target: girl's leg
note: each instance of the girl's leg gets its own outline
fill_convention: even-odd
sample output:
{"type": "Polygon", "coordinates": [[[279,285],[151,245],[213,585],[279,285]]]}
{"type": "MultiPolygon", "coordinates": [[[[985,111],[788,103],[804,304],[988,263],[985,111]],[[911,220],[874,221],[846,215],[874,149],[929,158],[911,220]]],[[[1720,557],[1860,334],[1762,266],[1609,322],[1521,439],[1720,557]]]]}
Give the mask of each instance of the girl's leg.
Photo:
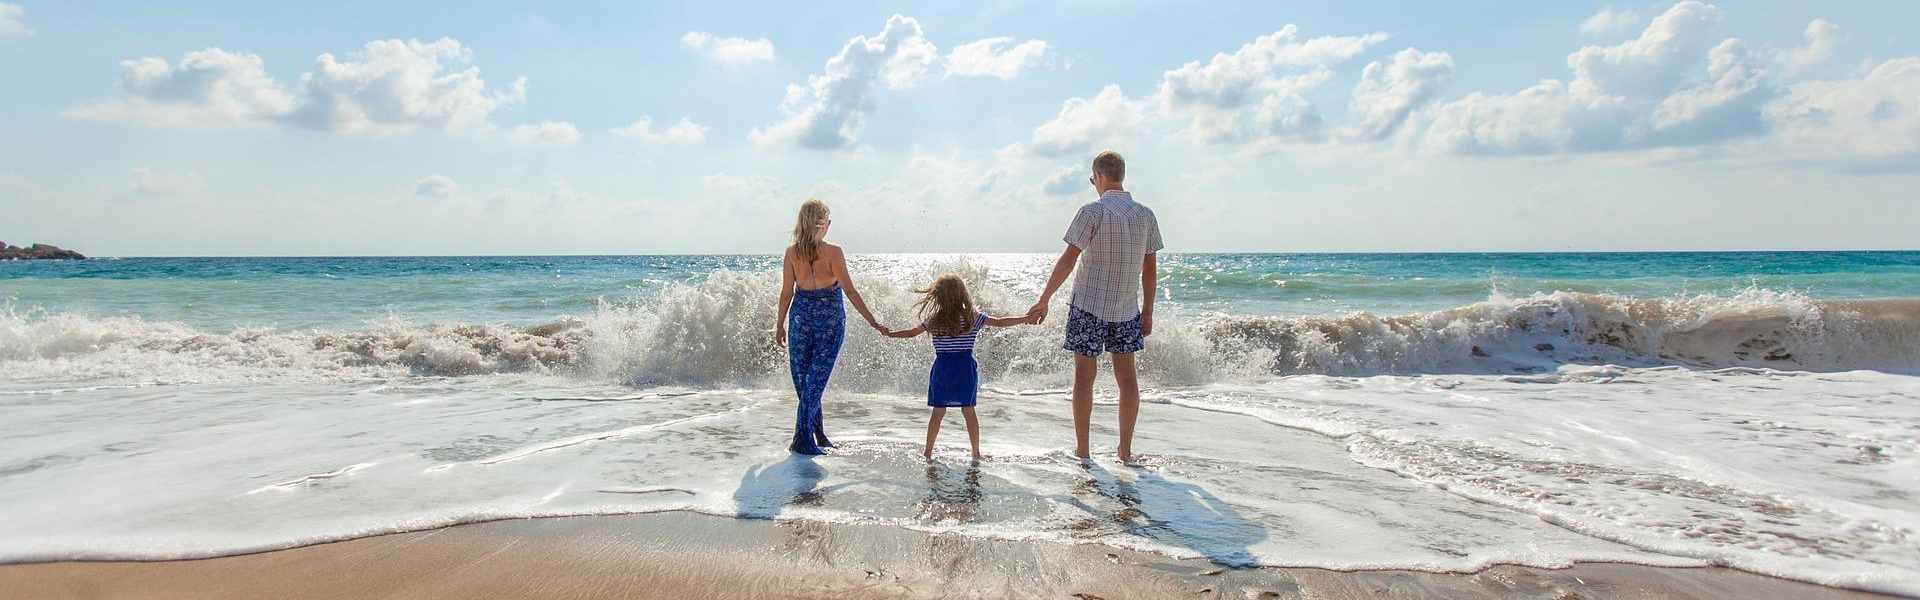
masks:
{"type": "Polygon", "coordinates": [[[934,444],[937,437],[940,426],[946,412],[946,408],[934,408],[927,427],[926,442],[923,452],[923,457],[931,459],[934,444]]]}
{"type": "Polygon", "coordinates": [[[962,412],[967,427],[972,454],[973,459],[978,460],[983,458],[979,445],[979,426],[974,406],[962,407],[962,412]]]}

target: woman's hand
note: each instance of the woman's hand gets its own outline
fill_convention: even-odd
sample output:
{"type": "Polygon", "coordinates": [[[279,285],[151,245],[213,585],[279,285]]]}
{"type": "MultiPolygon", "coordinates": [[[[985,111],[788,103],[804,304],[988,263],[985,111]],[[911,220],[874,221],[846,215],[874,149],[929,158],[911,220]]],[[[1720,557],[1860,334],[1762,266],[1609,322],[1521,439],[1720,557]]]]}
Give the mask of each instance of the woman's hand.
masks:
{"type": "Polygon", "coordinates": [[[776,329],[774,335],[774,340],[777,345],[782,348],[785,348],[787,344],[786,328],[784,323],[776,325],[776,329]]]}
{"type": "Polygon", "coordinates": [[[883,335],[889,335],[892,331],[876,320],[869,320],[868,322],[870,326],[883,335]]]}

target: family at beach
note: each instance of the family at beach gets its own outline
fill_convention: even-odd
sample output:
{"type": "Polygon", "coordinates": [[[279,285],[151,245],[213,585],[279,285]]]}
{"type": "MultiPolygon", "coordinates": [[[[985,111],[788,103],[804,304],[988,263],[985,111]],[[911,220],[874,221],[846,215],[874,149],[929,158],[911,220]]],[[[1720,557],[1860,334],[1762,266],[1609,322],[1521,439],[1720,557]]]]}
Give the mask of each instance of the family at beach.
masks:
{"type": "Polygon", "coordinates": [[[1037,301],[1023,316],[995,317],[979,312],[959,276],[945,273],[917,292],[924,296],[915,306],[920,324],[898,331],[881,324],[866,306],[847,269],[844,249],[824,241],[832,222],[827,206],[815,198],[803,202],[784,261],[774,340],[787,348],[790,368],[799,401],[791,452],[816,456],[834,445],[824,433],[821,401],[844,337],[843,295],[870,326],[888,337],[909,338],[928,333],[935,352],[928,385],[928,406],[933,407],[922,456],[930,457],[947,408],[960,408],[966,422],[973,458],[981,459],[978,421],[974,410],[979,384],[973,347],[980,328],[1044,323],[1052,296],[1072,273],[1075,277],[1063,348],[1075,354],[1072,405],[1077,458],[1089,459],[1089,424],[1098,356],[1108,353],[1119,393],[1119,439],[1116,453],[1122,462],[1133,461],[1131,442],[1140,403],[1134,356],[1152,330],[1157,252],[1164,247],[1154,212],[1135,201],[1123,187],[1126,166],[1120,154],[1108,150],[1093,158],[1089,180],[1100,198],[1081,207],[1062,238],[1066,245],[1037,301]]]}

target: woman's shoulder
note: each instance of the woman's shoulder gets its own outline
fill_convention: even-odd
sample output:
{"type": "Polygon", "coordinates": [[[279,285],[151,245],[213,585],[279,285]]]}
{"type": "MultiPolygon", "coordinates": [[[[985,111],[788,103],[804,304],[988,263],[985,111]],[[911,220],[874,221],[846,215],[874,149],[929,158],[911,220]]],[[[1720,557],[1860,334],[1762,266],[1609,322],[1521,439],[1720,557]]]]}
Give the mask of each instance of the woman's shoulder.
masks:
{"type": "Polygon", "coordinates": [[[844,255],[843,249],[839,246],[834,244],[822,241],[818,243],[818,250],[822,256],[840,257],[844,255]]]}

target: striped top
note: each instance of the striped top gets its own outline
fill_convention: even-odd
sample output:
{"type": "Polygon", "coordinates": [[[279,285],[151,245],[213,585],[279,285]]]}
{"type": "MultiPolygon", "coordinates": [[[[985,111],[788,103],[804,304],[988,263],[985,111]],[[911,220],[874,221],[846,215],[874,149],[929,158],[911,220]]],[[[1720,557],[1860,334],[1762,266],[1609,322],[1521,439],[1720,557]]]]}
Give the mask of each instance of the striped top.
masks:
{"type": "Polygon", "coordinates": [[[970,354],[974,347],[978,332],[983,326],[988,316],[983,313],[978,313],[974,326],[968,333],[958,336],[944,337],[930,334],[936,354],[962,353],[970,354]]]}

